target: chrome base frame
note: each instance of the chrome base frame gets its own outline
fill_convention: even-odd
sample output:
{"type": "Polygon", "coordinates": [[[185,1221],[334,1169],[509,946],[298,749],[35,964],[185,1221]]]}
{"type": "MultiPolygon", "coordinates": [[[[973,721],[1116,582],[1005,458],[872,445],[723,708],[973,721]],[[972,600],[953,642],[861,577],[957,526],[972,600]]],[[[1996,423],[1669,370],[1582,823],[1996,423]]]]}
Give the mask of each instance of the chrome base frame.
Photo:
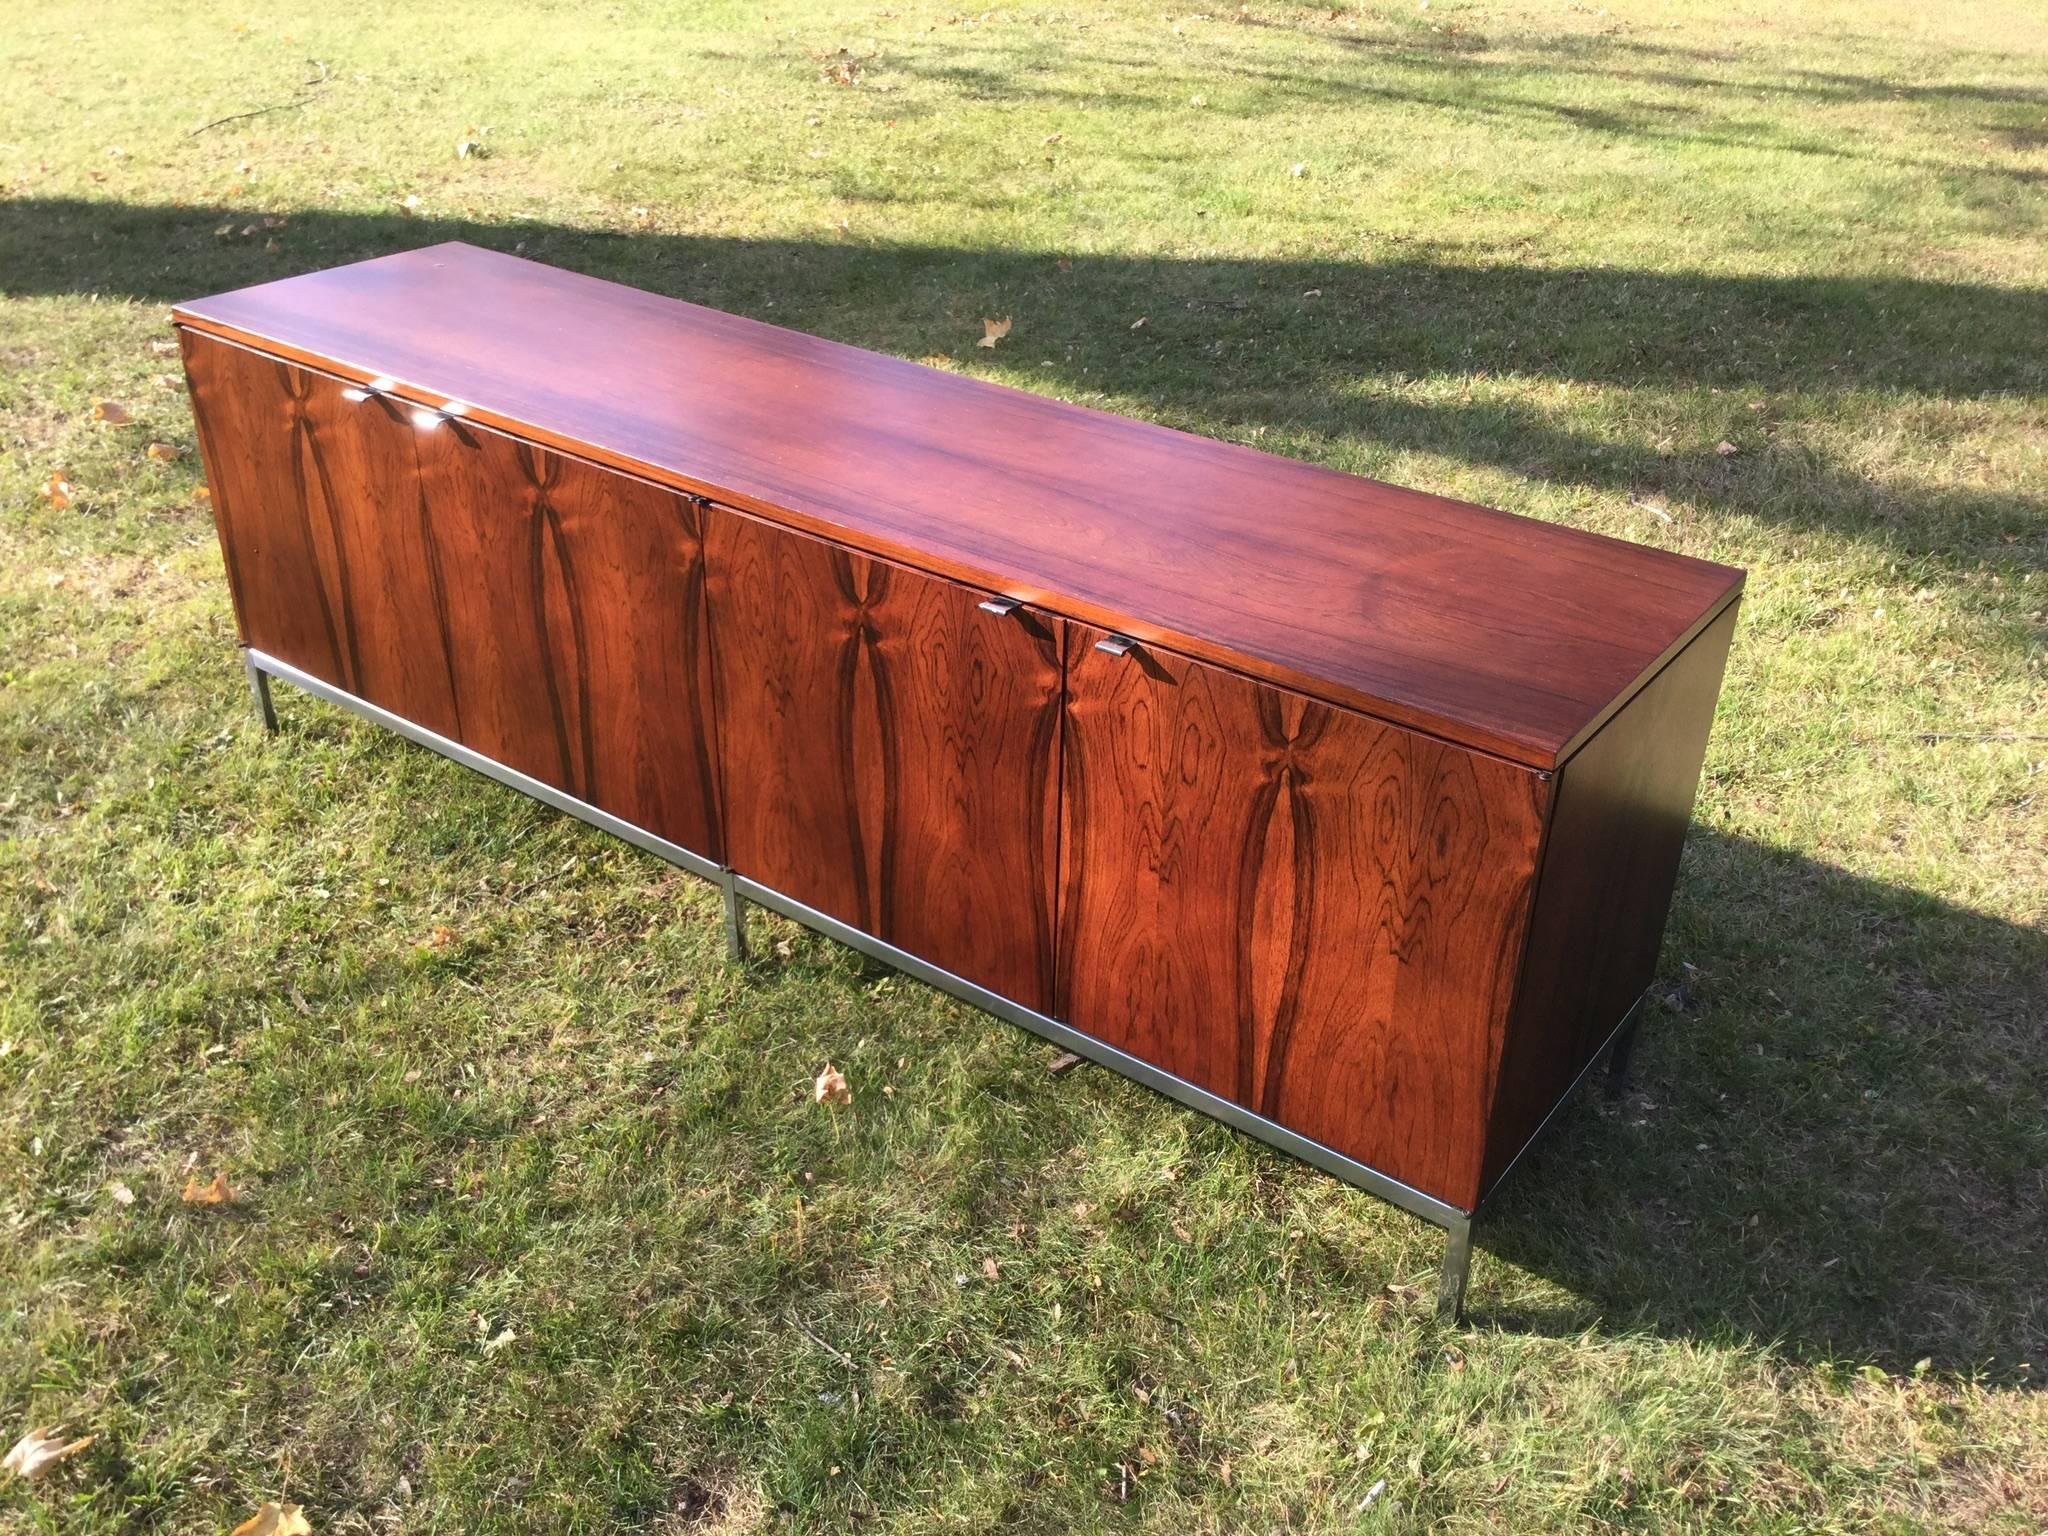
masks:
{"type": "Polygon", "coordinates": [[[1486,1205],[1603,1059],[1610,1059],[1614,1082],[1625,1070],[1643,1000],[1637,1001],[1491,1188],[1478,1209],[1469,1213],[1170,1073],[866,933],[807,905],[253,648],[243,649],[251,693],[267,732],[279,730],[269,682],[277,677],[716,884],[722,894],[726,952],[735,963],[747,960],[745,904],[759,905],[1122,1075],[1445,1230],[1446,1248],[1437,1293],[1437,1313],[1446,1322],[1460,1319],[1472,1252],[1473,1227],[1486,1205]]]}

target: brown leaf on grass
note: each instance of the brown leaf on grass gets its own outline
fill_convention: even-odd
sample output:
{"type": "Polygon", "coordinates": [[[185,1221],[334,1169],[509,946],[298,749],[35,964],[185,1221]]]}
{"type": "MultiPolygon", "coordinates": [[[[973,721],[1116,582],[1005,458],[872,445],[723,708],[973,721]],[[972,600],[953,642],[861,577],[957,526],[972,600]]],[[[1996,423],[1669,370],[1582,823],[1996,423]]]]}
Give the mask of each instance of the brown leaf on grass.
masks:
{"type": "Polygon", "coordinates": [[[305,1517],[301,1506],[265,1501],[253,1516],[234,1528],[230,1536],[311,1536],[312,1527],[305,1517]]]}
{"type": "Polygon", "coordinates": [[[456,936],[452,928],[446,925],[436,925],[420,943],[420,947],[432,949],[445,948],[453,942],[456,936]]]}
{"type": "Polygon", "coordinates": [[[814,1081],[814,1100],[819,1103],[850,1105],[853,1096],[847,1078],[828,1061],[814,1081]]]}
{"type": "Polygon", "coordinates": [[[163,442],[151,442],[146,449],[146,456],[153,460],[168,462],[181,457],[184,450],[176,445],[163,442]]]}
{"type": "Polygon", "coordinates": [[[1047,1070],[1050,1075],[1058,1076],[1083,1063],[1084,1058],[1074,1052],[1062,1052],[1053,1058],[1048,1064],[1047,1070]]]}
{"type": "Polygon", "coordinates": [[[178,353],[180,349],[177,341],[172,339],[157,339],[150,342],[150,350],[154,355],[163,356],[174,355],[178,353]]]}
{"type": "Polygon", "coordinates": [[[1009,334],[1012,328],[1012,321],[1009,316],[999,320],[984,318],[982,322],[985,334],[976,342],[978,348],[992,349],[1009,334]]]}
{"type": "Polygon", "coordinates": [[[202,1184],[195,1176],[189,1177],[182,1192],[182,1199],[185,1204],[215,1206],[230,1204],[235,1200],[235,1194],[224,1172],[217,1172],[210,1183],[202,1184]]]}
{"type": "Polygon", "coordinates": [[[1731,442],[1724,439],[1717,444],[1716,452],[1723,457],[1730,457],[1739,454],[1739,449],[1731,442]]]}
{"type": "Polygon", "coordinates": [[[127,424],[133,419],[119,402],[108,400],[95,401],[91,414],[93,420],[114,424],[127,424]]]}
{"type": "Polygon", "coordinates": [[[992,1282],[998,1280],[1000,1276],[1000,1270],[997,1261],[992,1257],[986,1257],[983,1262],[982,1268],[986,1279],[992,1282]]]}
{"type": "Polygon", "coordinates": [[[67,1443],[63,1439],[62,1425],[54,1428],[36,1428],[22,1437],[0,1462],[0,1470],[24,1479],[33,1480],[54,1464],[82,1451],[92,1444],[95,1437],[86,1436],[67,1443]]]}
{"type": "Polygon", "coordinates": [[[69,472],[64,470],[52,470],[48,475],[42,493],[54,510],[62,510],[70,506],[76,494],[75,488],[69,477],[69,472]]]}
{"type": "Polygon", "coordinates": [[[116,1203],[125,1207],[134,1205],[136,1198],[131,1188],[123,1182],[115,1182],[109,1188],[109,1194],[116,1203]]]}

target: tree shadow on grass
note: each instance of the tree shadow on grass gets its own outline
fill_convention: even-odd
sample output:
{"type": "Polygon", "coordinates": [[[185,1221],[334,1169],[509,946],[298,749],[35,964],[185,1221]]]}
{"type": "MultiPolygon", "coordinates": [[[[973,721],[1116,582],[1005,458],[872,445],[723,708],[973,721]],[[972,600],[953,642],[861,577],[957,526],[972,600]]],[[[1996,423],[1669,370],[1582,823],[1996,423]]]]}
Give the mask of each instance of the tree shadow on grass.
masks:
{"type": "Polygon", "coordinates": [[[1473,1309],[1477,1321],[1570,1333],[1595,1321],[1679,1336],[1760,1338],[1803,1358],[1847,1358],[1906,1372],[1925,1359],[1941,1372],[2037,1388],[2048,1360],[2048,1038],[2048,935],[1749,841],[1695,827],[1627,1093],[1612,1102],[1590,1087],[1508,1182],[1480,1227],[1481,1250],[1555,1280],[1582,1300],[1548,1317],[1473,1309]]]}
{"type": "Polygon", "coordinates": [[[1412,244],[1371,260],[1176,259],[589,231],[539,222],[502,224],[306,211],[273,231],[249,208],[140,205],[65,199],[20,199],[0,206],[0,291],[17,296],[87,292],[163,303],[442,240],[463,239],[903,356],[955,355],[971,370],[983,314],[1024,316],[1000,360],[1067,394],[1135,402],[1166,423],[1251,440],[1269,431],[1344,439],[1375,452],[1423,450],[1541,480],[1653,500],[1681,497],[1709,510],[1879,544],[1891,553],[2039,564],[2048,553],[2048,497],[1869,478],[1801,444],[1798,421],[2048,392],[2048,292],[1894,277],[1785,278],[1475,263],[1412,244]],[[1688,422],[1698,441],[1664,441],[1647,424],[1619,437],[1567,401],[1555,413],[1485,386],[1490,379],[1641,392],[1688,422]],[[1724,436],[1747,445],[1738,458],[1715,451],[1724,436]],[[1445,379],[1478,384],[1454,394],[1445,379]]]}

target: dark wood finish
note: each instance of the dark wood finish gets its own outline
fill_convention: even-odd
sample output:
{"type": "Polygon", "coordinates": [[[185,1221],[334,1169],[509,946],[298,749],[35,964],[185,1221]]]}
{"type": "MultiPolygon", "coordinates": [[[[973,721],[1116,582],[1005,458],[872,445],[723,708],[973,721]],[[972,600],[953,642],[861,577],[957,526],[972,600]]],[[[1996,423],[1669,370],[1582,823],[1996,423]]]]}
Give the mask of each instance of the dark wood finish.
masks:
{"type": "Polygon", "coordinates": [[[1611,720],[1557,775],[1534,915],[1488,1134],[1485,1187],[1491,1188],[1654,976],[1736,616],[1731,606],[1611,720]]]}
{"type": "Polygon", "coordinates": [[[1087,1033],[1467,1212],[1474,1210],[1652,977],[1741,588],[1741,574],[1106,416],[460,246],[444,246],[197,302],[177,312],[238,620],[247,643],[930,962],[1087,1033]],[[466,419],[422,430],[403,400],[344,401],[343,382],[390,375],[409,401],[470,404],[466,419]],[[1122,657],[1096,650],[1107,625],[1144,642],[1122,657]],[[993,590],[1037,602],[1006,614],[979,607],[993,590]]]}
{"type": "Polygon", "coordinates": [[[454,681],[458,741],[693,851],[720,858],[700,507],[687,496],[468,424],[452,424],[418,434],[421,496],[429,519],[440,636],[454,681]]]}
{"type": "Polygon", "coordinates": [[[1059,1015],[1078,1028],[1456,1205],[1471,1208],[1477,1193],[1491,1080],[1521,950],[1548,788],[1538,773],[1152,648],[1116,657],[1092,648],[1103,632],[1072,627],[1065,748],[1059,1015]]]}
{"type": "Polygon", "coordinates": [[[340,384],[317,373],[186,332],[181,341],[209,472],[211,497],[245,642],[437,731],[453,734],[447,680],[434,649],[418,645],[431,604],[418,517],[404,515],[417,501],[413,432],[380,407],[353,408],[340,398],[340,384]]]}
{"type": "Polygon", "coordinates": [[[1022,608],[1002,616],[978,609],[987,593],[872,559],[740,514],[711,510],[707,541],[729,857],[738,872],[1038,1011],[1050,1009],[1063,621],[1022,608]]]}
{"type": "Polygon", "coordinates": [[[1026,599],[1318,697],[1542,768],[1555,767],[1739,590],[1742,574],[1726,567],[1519,518],[979,382],[463,245],[445,244],[179,305],[178,321],[362,379],[389,373],[413,399],[468,401],[478,420],[941,574],[1026,599]]]}
{"type": "Polygon", "coordinates": [[[465,424],[419,432],[408,411],[387,401],[345,402],[340,380],[187,332],[183,345],[244,642],[693,851],[720,858],[698,507],[682,494],[465,424]]]}

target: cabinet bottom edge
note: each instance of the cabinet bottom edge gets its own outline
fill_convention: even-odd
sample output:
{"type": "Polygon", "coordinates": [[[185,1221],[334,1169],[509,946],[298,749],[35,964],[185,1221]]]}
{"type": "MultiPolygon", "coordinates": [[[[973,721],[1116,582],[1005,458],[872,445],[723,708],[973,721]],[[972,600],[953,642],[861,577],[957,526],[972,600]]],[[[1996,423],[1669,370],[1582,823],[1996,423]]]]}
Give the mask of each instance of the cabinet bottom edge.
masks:
{"type": "Polygon", "coordinates": [[[1429,1194],[1199,1086],[876,937],[476,751],[255,648],[243,648],[249,667],[301,689],[720,886],[734,898],[750,901],[869,956],[989,1014],[1024,1029],[1454,1234],[1467,1227],[1475,1212],[1429,1194]]]}
{"type": "Polygon", "coordinates": [[[366,719],[500,783],[615,836],[692,873],[723,884],[726,869],[719,862],[674,843],[520,771],[510,767],[255,648],[246,647],[243,654],[253,669],[284,681],[366,719]]]}

